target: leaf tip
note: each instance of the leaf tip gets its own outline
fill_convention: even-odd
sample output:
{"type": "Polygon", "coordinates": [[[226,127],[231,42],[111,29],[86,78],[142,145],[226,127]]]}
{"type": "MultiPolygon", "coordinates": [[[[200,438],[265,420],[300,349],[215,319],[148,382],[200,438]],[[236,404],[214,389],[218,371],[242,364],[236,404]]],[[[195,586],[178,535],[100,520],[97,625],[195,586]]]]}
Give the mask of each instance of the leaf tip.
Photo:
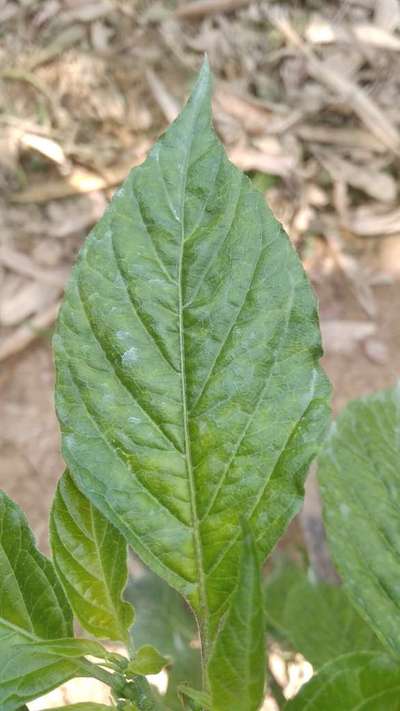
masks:
{"type": "Polygon", "coordinates": [[[205,100],[207,100],[211,110],[211,98],[213,78],[207,54],[205,54],[204,59],[191,93],[189,101],[194,104],[201,103],[205,100]]]}

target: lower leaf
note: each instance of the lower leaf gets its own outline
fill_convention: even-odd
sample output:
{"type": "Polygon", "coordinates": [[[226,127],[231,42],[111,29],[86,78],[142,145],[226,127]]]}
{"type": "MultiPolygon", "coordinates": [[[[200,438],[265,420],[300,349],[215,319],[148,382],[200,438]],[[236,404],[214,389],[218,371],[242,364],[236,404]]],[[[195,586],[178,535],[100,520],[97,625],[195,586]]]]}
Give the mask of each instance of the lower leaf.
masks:
{"type": "Polygon", "coordinates": [[[82,640],[67,639],[63,640],[35,641],[17,631],[4,630],[0,624],[0,705],[1,711],[14,711],[20,708],[21,704],[30,701],[43,695],[74,677],[95,677],[104,679],[106,672],[84,659],[84,655],[89,655],[106,658],[108,653],[98,643],[82,640]]]}
{"type": "Polygon", "coordinates": [[[286,565],[270,576],[264,586],[267,622],[278,634],[287,640],[292,648],[303,655],[315,668],[319,668],[326,663],[344,654],[357,651],[383,651],[381,644],[371,629],[352,605],[342,587],[330,585],[320,581],[312,581],[303,570],[293,565],[286,565]]]}
{"type": "Polygon", "coordinates": [[[347,592],[353,604],[392,653],[400,657],[400,588],[398,583],[400,575],[400,525],[399,508],[400,486],[399,472],[400,452],[400,382],[396,387],[369,395],[349,403],[337,419],[320,457],[319,478],[324,508],[324,518],[330,550],[347,592]]]}
{"type": "Polygon", "coordinates": [[[255,544],[250,530],[246,527],[243,540],[238,582],[237,586],[232,596],[231,604],[215,642],[208,666],[208,674],[210,685],[213,711],[226,711],[231,708],[237,711],[257,711],[263,701],[266,663],[264,606],[261,582],[261,573],[255,544]]]}
{"type": "Polygon", "coordinates": [[[77,487],[67,470],[59,481],[50,517],[50,537],[55,568],[71,605],[82,627],[97,638],[127,642],[129,628],[133,622],[134,612],[131,605],[122,600],[121,596],[127,580],[127,546],[121,535],[90,502],[77,487]]]}
{"type": "Polygon", "coordinates": [[[400,667],[389,655],[370,652],[357,652],[342,656],[322,667],[319,673],[310,680],[300,691],[298,695],[284,707],[289,711],[354,711],[358,710],[369,711],[398,711],[399,707],[400,683],[400,667]]]}
{"type": "Polygon", "coordinates": [[[206,692],[199,691],[183,684],[178,687],[178,692],[183,701],[184,706],[194,710],[192,711],[209,711],[211,708],[211,700],[209,696],[206,692]]]}

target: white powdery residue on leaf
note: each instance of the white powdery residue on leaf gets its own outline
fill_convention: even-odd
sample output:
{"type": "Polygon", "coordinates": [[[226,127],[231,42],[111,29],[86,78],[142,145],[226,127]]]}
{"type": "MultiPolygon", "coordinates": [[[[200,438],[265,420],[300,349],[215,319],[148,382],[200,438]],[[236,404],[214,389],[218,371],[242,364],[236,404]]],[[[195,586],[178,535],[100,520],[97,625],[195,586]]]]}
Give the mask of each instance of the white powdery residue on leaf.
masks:
{"type": "Polygon", "coordinates": [[[347,518],[350,512],[350,508],[347,504],[343,503],[341,503],[339,507],[340,512],[343,517],[346,518],[347,518]]]}
{"type": "Polygon", "coordinates": [[[125,367],[125,365],[130,365],[138,361],[138,354],[137,349],[133,346],[125,352],[122,356],[122,363],[125,367]]]}
{"type": "Polygon", "coordinates": [[[122,330],[118,330],[115,335],[117,339],[123,342],[126,342],[126,340],[130,339],[131,335],[128,331],[122,330]]]}
{"type": "Polygon", "coordinates": [[[133,416],[129,416],[128,418],[128,422],[134,424],[139,424],[141,421],[141,419],[137,417],[133,416]]]}
{"type": "Polygon", "coordinates": [[[67,434],[64,439],[65,443],[68,448],[72,450],[74,448],[76,443],[76,439],[74,434],[67,434]]]}
{"type": "Polygon", "coordinates": [[[116,191],[114,194],[114,197],[123,197],[125,193],[125,186],[123,185],[121,185],[116,191]]]}
{"type": "Polygon", "coordinates": [[[102,399],[102,403],[105,405],[109,405],[114,403],[115,402],[115,398],[113,394],[109,392],[105,392],[107,393],[104,393],[102,399]]]}

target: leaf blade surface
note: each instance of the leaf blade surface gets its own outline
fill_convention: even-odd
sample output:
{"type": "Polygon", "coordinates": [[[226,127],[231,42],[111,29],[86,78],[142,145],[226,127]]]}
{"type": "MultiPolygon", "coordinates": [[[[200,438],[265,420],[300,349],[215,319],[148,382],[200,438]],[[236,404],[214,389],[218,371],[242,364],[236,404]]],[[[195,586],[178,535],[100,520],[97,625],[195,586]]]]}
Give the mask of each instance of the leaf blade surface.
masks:
{"type": "MultiPolygon", "coordinates": [[[[0,493],[0,706],[3,711],[13,711],[26,702],[49,691],[74,676],[85,676],[88,671],[87,663],[57,654],[53,647],[61,642],[51,638],[72,635],[72,614],[51,562],[38,551],[27,522],[19,507],[1,491],[0,493]]],[[[78,640],[65,640],[71,651],[73,645],[84,644],[78,640]]],[[[80,647],[79,656],[84,653],[80,647]]]]}
{"type": "Polygon", "coordinates": [[[301,653],[315,668],[319,668],[326,663],[344,654],[357,651],[382,650],[381,644],[370,627],[358,613],[341,587],[310,579],[305,572],[292,565],[286,565],[268,580],[264,586],[265,598],[265,606],[267,621],[287,639],[294,650],[301,653]]]}
{"type": "Polygon", "coordinates": [[[388,655],[369,652],[358,652],[344,655],[322,667],[318,674],[302,687],[296,697],[287,703],[284,708],[290,711],[339,711],[376,711],[380,709],[387,711],[397,711],[399,702],[400,682],[400,672],[394,659],[388,655]]]}
{"type": "Polygon", "coordinates": [[[261,573],[255,544],[250,530],[245,530],[237,587],[232,595],[230,607],[222,623],[208,663],[208,673],[213,711],[223,711],[234,708],[238,711],[257,711],[263,701],[266,666],[266,650],[264,604],[261,582],[261,573]]]}
{"type": "Polygon", "coordinates": [[[57,408],[63,434],[63,453],[76,484],[118,529],[149,566],[186,597],[201,621],[203,639],[212,640],[236,583],[242,515],[250,521],[262,555],[267,555],[300,505],[305,472],[326,426],[328,387],[318,365],[320,342],[315,301],[300,264],[284,232],[266,208],[263,197],[229,161],[211,126],[210,71],[205,64],[192,95],[181,115],[154,147],[145,163],[131,173],[83,249],[66,294],[54,340],[57,370],[57,408]]]}
{"type": "Polygon", "coordinates": [[[133,607],[122,600],[122,593],[127,581],[127,559],[126,542],[118,531],[90,502],[79,490],[67,470],[59,482],[53,504],[50,521],[51,542],[55,568],[72,607],[82,626],[90,633],[99,638],[126,641],[128,636],[128,631],[133,621],[133,607]]]}
{"type": "Polygon", "coordinates": [[[379,639],[395,653],[400,655],[400,595],[397,584],[400,573],[400,519],[398,503],[400,496],[399,474],[400,458],[400,391],[399,386],[356,400],[349,404],[337,419],[320,459],[319,476],[324,507],[324,517],[329,543],[335,562],[342,577],[344,587],[355,607],[371,626],[379,639]]]}

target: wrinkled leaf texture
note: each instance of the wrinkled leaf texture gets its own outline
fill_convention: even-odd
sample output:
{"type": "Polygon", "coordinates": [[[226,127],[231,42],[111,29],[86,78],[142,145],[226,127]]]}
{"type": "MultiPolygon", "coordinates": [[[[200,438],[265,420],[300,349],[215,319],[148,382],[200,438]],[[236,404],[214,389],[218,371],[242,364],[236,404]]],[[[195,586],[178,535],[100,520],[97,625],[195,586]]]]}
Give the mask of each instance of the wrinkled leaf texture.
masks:
{"type": "Polygon", "coordinates": [[[43,694],[74,676],[86,676],[90,665],[85,660],[73,658],[88,653],[81,645],[78,650],[75,645],[93,644],[77,640],[53,640],[58,637],[72,636],[72,614],[51,562],[38,551],[26,519],[17,505],[0,491],[0,707],[2,711],[13,711],[19,708],[23,703],[43,694]],[[64,643],[64,648],[59,647],[64,643]]]}
{"type": "Polygon", "coordinates": [[[357,652],[341,656],[325,665],[309,682],[302,687],[296,697],[285,705],[286,711],[398,711],[399,707],[400,683],[400,670],[397,662],[389,655],[370,652],[357,652]]]}
{"type": "Polygon", "coordinates": [[[299,261],[284,232],[265,205],[264,198],[229,161],[211,126],[211,73],[205,61],[191,98],[179,117],[155,145],[144,164],[132,171],[84,246],[66,292],[54,341],[57,374],[56,403],[63,436],[63,455],[77,485],[126,538],[148,566],[186,597],[199,618],[206,653],[235,586],[240,545],[240,517],[250,520],[262,558],[273,546],[302,502],[304,473],[326,428],[328,385],[318,365],[321,348],[315,299],[299,261]]]}
{"type": "Polygon", "coordinates": [[[337,419],[320,460],[319,477],[324,507],[324,516],[330,548],[350,599],[381,640],[395,654],[400,655],[400,590],[398,582],[400,575],[400,386],[364,397],[349,404],[337,419]]]}
{"type": "Polygon", "coordinates": [[[127,557],[126,542],[119,532],[90,502],[80,491],[67,470],[59,481],[51,512],[50,523],[51,543],[55,568],[70,603],[82,626],[90,633],[99,638],[126,641],[128,637],[128,631],[133,621],[133,608],[121,598],[127,579],[127,557]]]}

